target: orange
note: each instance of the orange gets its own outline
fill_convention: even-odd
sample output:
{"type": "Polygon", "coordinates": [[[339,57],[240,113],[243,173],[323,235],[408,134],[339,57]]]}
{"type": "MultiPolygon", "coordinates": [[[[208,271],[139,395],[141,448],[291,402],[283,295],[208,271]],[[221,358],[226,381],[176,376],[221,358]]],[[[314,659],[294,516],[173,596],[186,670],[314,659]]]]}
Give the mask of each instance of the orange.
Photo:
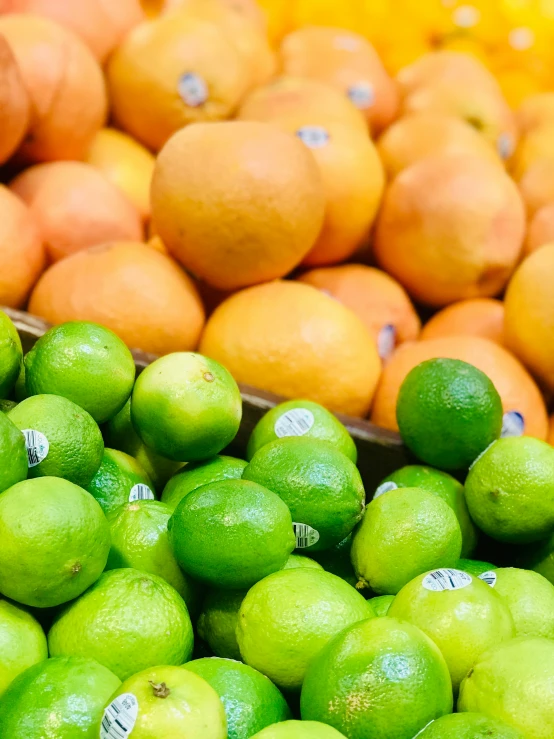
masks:
{"type": "Polygon", "coordinates": [[[429,305],[440,307],[466,298],[494,296],[505,286],[519,258],[525,229],[525,215],[522,201],[515,185],[506,173],[494,163],[474,156],[446,156],[425,159],[402,171],[391,184],[386,193],[377,226],[375,242],[375,253],[378,263],[404,286],[413,298],[429,305]]]}
{"type": "Polygon", "coordinates": [[[510,167],[515,179],[520,180],[529,170],[532,166],[541,161],[545,160],[550,161],[554,159],[554,123],[548,121],[535,127],[522,137],[510,162],[510,167]]]}
{"type": "Polygon", "coordinates": [[[497,89],[497,84],[492,74],[482,62],[474,56],[460,52],[448,50],[439,50],[422,55],[416,61],[400,70],[396,76],[403,95],[407,95],[418,88],[441,82],[445,82],[455,84],[464,79],[469,80],[474,84],[493,90],[497,89]]]}
{"type": "Polygon", "coordinates": [[[495,386],[502,400],[504,412],[516,411],[522,414],[525,426],[524,433],[544,440],[547,436],[548,418],[545,403],[535,382],[519,361],[504,348],[484,338],[472,336],[455,336],[438,338],[404,344],[398,348],[384,368],[374,401],[371,417],[373,423],[392,430],[397,430],[396,413],[396,405],[399,389],[408,373],[420,363],[433,358],[452,358],[468,362],[487,374],[495,386]]]}
{"type": "Polygon", "coordinates": [[[29,293],[45,266],[45,255],[38,228],[30,211],[24,203],[4,186],[0,184],[0,305],[18,308],[24,304],[29,293]]]}
{"type": "Polygon", "coordinates": [[[298,138],[269,124],[253,122],[221,122],[189,126],[176,133],[158,155],[152,185],[152,211],[155,228],[171,253],[196,277],[219,289],[232,290],[285,275],[298,265],[313,246],[322,226],[325,202],[321,176],[314,158],[298,138]]]}
{"type": "Polygon", "coordinates": [[[163,11],[167,11],[176,8],[186,7],[190,5],[201,10],[203,5],[208,8],[211,4],[215,4],[224,11],[231,11],[239,15],[245,20],[247,20],[261,32],[266,33],[267,27],[267,20],[263,10],[255,0],[214,0],[196,0],[166,0],[163,3],[163,11]]]}
{"type": "Polygon", "coordinates": [[[75,320],[85,320],[102,324],[117,333],[128,346],[157,354],[192,350],[196,348],[204,323],[204,311],[196,289],[192,281],[172,259],[143,244],[131,242],[114,242],[90,248],[72,255],[50,267],[37,283],[30,300],[29,311],[54,324],[75,320]]]}
{"type": "Polygon", "coordinates": [[[420,336],[422,340],[447,336],[466,335],[482,337],[502,345],[504,328],[504,306],[502,301],[489,298],[476,298],[458,302],[448,306],[437,313],[424,325],[420,336]]]}
{"type": "Polygon", "coordinates": [[[529,224],[526,239],[524,246],[524,254],[527,255],[546,244],[554,243],[554,201],[538,209],[532,218],[529,224]]]}
{"type": "Polygon", "coordinates": [[[554,416],[553,414],[550,418],[549,430],[548,435],[548,441],[553,447],[554,445],[554,416]]]}
{"type": "Polygon", "coordinates": [[[112,128],[103,128],[94,139],[86,157],[86,161],[98,169],[115,185],[124,193],[139,212],[144,221],[150,217],[150,189],[155,160],[152,154],[144,147],[125,133],[112,128]]]}
{"type": "Polygon", "coordinates": [[[554,124],[554,92],[545,92],[527,97],[521,104],[516,112],[518,124],[522,133],[526,133],[534,128],[539,126],[545,123],[554,124]]]}
{"type": "MultiPolygon", "coordinates": [[[[542,206],[554,201],[554,148],[550,158],[538,159],[529,166],[520,178],[518,182],[519,189],[527,209],[528,215],[530,219],[542,206]]],[[[554,128],[553,126],[551,132],[554,137],[554,128]]]]}
{"type": "Polygon", "coordinates": [[[316,79],[331,84],[348,96],[351,100],[363,113],[373,133],[378,133],[388,126],[397,115],[399,102],[397,86],[385,69],[377,53],[371,44],[358,34],[340,29],[317,26],[310,26],[296,30],[284,38],[281,47],[282,68],[285,74],[316,79]]]}
{"type": "Polygon", "coordinates": [[[154,234],[149,239],[146,243],[148,246],[165,255],[170,256],[167,249],[158,235],[154,234]]]}
{"type": "Polygon", "coordinates": [[[91,165],[79,162],[54,162],[32,166],[14,179],[10,187],[30,208],[39,227],[50,261],[56,261],[82,249],[110,240],[142,240],[142,229],[140,215],[125,195],[100,172],[91,165]]]}
{"type": "Polygon", "coordinates": [[[107,69],[108,81],[114,119],[121,127],[146,146],[157,152],[175,131],[192,122],[221,120],[230,117],[237,108],[249,85],[250,70],[223,29],[214,24],[197,19],[186,13],[174,12],[135,27],[112,56],[107,69]]]}
{"type": "Polygon", "coordinates": [[[5,162],[16,151],[26,132],[29,123],[30,111],[29,98],[22,79],[17,63],[11,50],[5,39],[0,35],[0,129],[1,133],[0,142],[0,164],[5,162]]]}
{"type": "Polygon", "coordinates": [[[22,158],[28,161],[47,161],[63,159],[79,159],[84,156],[93,138],[102,125],[106,116],[107,104],[106,92],[102,72],[91,52],[81,39],[71,31],[48,19],[31,15],[9,14],[0,17],[0,36],[4,36],[12,50],[19,66],[23,82],[31,100],[31,115],[29,128],[20,150],[22,158]]]}
{"type": "Polygon", "coordinates": [[[374,341],[359,318],[342,305],[309,285],[288,281],[275,281],[238,292],[223,302],[208,320],[200,346],[200,352],[221,362],[233,375],[237,381],[289,398],[309,398],[333,410],[357,416],[364,416],[369,409],[380,372],[380,361],[374,341]]]}

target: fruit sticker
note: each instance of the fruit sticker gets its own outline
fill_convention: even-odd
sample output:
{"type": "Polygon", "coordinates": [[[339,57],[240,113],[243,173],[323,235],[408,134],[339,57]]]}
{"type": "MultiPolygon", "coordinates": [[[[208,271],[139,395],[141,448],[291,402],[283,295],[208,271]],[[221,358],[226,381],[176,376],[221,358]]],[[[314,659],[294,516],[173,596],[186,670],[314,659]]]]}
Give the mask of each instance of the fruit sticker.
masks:
{"type": "Polygon", "coordinates": [[[293,522],[293,527],[296,538],[296,548],[302,549],[311,546],[319,541],[320,535],[318,531],[307,524],[293,522]]]}
{"type": "Polygon", "coordinates": [[[503,133],[498,136],[497,143],[497,149],[498,153],[502,159],[506,160],[513,154],[514,148],[514,141],[512,136],[508,133],[503,133]]]}
{"type": "Polygon", "coordinates": [[[29,467],[33,467],[37,465],[47,457],[49,450],[49,442],[45,435],[36,430],[30,429],[24,429],[22,432],[25,438],[25,442],[27,451],[28,463],[29,467]]]}
{"type": "Polygon", "coordinates": [[[123,739],[130,735],[135,725],[138,713],[138,702],[135,696],[129,692],[116,697],[105,709],[101,724],[100,735],[100,739],[123,739]]]}
{"type": "Polygon", "coordinates": [[[177,85],[178,93],[185,103],[191,107],[198,107],[208,100],[208,90],[205,81],[198,75],[192,72],[187,72],[180,77],[177,85]]]}
{"type": "Polygon", "coordinates": [[[496,585],[497,577],[496,573],[493,571],[487,571],[477,576],[482,580],[490,586],[493,587],[496,585]]]}
{"type": "Polygon", "coordinates": [[[395,482],[391,481],[387,481],[378,486],[373,497],[373,501],[374,500],[383,494],[390,491],[398,488],[398,486],[395,482]]]}
{"type": "Polygon", "coordinates": [[[302,408],[296,408],[288,411],[279,417],[276,422],[274,428],[275,433],[278,438],[293,436],[302,436],[309,432],[313,426],[315,421],[314,416],[308,409],[302,408]]]}
{"type": "Polygon", "coordinates": [[[154,494],[150,487],[142,483],[138,483],[131,488],[128,500],[131,502],[139,500],[154,500],[155,498],[154,494]]]}
{"type": "Polygon", "coordinates": [[[347,91],[348,96],[353,104],[358,108],[362,110],[370,108],[374,103],[375,99],[375,95],[373,87],[369,82],[359,82],[349,87],[347,91]]]}
{"type": "Polygon", "coordinates": [[[378,335],[377,340],[377,345],[379,356],[384,360],[389,358],[392,354],[396,345],[396,328],[392,324],[388,324],[383,326],[378,335]]]}
{"type": "Polygon", "coordinates": [[[321,126],[304,126],[296,131],[296,134],[308,148],[314,149],[323,147],[329,142],[329,134],[325,128],[321,126]]]}
{"type": "Polygon", "coordinates": [[[515,410],[504,413],[502,423],[501,438],[523,436],[525,429],[525,423],[523,415],[515,410]]]}
{"type": "Polygon", "coordinates": [[[467,573],[460,570],[444,568],[445,569],[439,569],[429,573],[424,579],[422,584],[425,589],[436,592],[448,590],[455,590],[463,588],[469,585],[472,581],[472,577],[467,573]]]}

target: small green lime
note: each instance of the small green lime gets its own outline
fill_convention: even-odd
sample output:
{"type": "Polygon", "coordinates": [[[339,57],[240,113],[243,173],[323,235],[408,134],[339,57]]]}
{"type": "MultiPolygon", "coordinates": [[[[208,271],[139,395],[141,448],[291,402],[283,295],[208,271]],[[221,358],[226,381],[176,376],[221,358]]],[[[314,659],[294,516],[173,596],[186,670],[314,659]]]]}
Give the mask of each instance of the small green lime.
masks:
{"type": "Polygon", "coordinates": [[[514,620],[516,636],[541,636],[554,639],[554,586],[545,578],[537,572],[514,568],[499,568],[490,573],[492,577],[489,583],[508,605],[514,620]]]}
{"type": "Polygon", "coordinates": [[[218,455],[207,460],[198,462],[191,462],[181,471],[174,475],[167,483],[160,499],[174,510],[183,497],[202,485],[227,479],[240,479],[247,464],[245,461],[228,456],[218,455]]]}
{"type": "Polygon", "coordinates": [[[300,555],[291,554],[282,569],[307,568],[322,570],[323,568],[319,563],[312,559],[308,557],[300,555]]]}
{"type": "Polygon", "coordinates": [[[4,599],[0,599],[0,697],[2,696],[12,681],[21,673],[33,665],[46,659],[48,655],[46,637],[42,628],[36,619],[22,608],[4,599]]]}
{"type": "Polygon", "coordinates": [[[0,493],[13,485],[26,479],[28,472],[28,464],[27,451],[25,443],[25,438],[21,431],[4,413],[0,413],[0,493]]]}
{"type": "Polygon", "coordinates": [[[105,447],[100,467],[86,488],[88,492],[94,496],[101,506],[106,515],[115,511],[126,503],[141,500],[154,500],[155,496],[152,488],[152,484],[148,476],[136,459],[127,454],[105,447]]]}
{"type": "Polygon", "coordinates": [[[236,634],[239,610],[248,590],[231,590],[211,589],[205,597],[197,624],[198,634],[209,646],[216,656],[231,659],[241,660],[236,634]]]}
{"type": "Polygon", "coordinates": [[[310,553],[313,558],[322,565],[325,570],[343,579],[351,585],[355,587],[358,583],[358,579],[354,571],[351,559],[351,552],[353,535],[349,534],[343,541],[326,551],[310,553]]]}
{"type": "Polygon", "coordinates": [[[488,562],[478,560],[466,559],[460,558],[454,568],[464,571],[473,576],[478,577],[482,574],[496,569],[496,566],[488,562]]]}
{"type": "Polygon", "coordinates": [[[382,617],[388,615],[389,608],[394,600],[395,596],[391,595],[386,595],[382,596],[377,596],[370,599],[370,603],[375,613],[378,617],[382,617]]]}
{"type": "Polygon", "coordinates": [[[0,311],[0,398],[5,398],[10,392],[14,386],[20,371],[23,355],[21,342],[16,328],[11,320],[4,311],[0,311]]]}
{"type": "Polygon", "coordinates": [[[518,731],[497,720],[483,714],[475,713],[461,713],[444,716],[430,723],[422,732],[417,735],[418,739],[525,739],[524,735],[518,731]]]}
{"type": "Polygon", "coordinates": [[[251,739],[346,739],[346,737],[328,725],[313,721],[301,721],[291,720],[272,725],[255,734],[251,739]]]}

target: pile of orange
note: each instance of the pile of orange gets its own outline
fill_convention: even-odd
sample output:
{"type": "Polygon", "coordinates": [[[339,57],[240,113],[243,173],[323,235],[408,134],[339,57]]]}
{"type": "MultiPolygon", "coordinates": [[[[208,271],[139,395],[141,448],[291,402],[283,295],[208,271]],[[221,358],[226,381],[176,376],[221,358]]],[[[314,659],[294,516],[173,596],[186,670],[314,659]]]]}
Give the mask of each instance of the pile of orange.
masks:
{"type": "Polygon", "coordinates": [[[554,2],[495,0],[397,0],[99,0],[4,0],[0,16],[0,304],[25,308],[53,323],[74,319],[94,320],[113,328],[131,346],[158,354],[194,348],[223,362],[240,382],[289,397],[309,397],[343,413],[365,417],[386,428],[396,430],[395,406],[399,385],[413,366],[430,357],[454,357],[473,363],[492,377],[506,411],[522,415],[525,433],[548,439],[548,409],[554,394],[554,88],[554,51],[548,42],[554,29],[554,2]]]}

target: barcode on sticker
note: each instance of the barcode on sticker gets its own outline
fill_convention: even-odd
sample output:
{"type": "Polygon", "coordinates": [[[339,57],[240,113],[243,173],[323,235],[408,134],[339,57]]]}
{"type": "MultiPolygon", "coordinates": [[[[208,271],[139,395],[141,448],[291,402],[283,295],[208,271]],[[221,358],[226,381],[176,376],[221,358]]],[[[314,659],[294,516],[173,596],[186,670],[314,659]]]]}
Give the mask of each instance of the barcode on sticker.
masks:
{"type": "Polygon", "coordinates": [[[477,576],[482,580],[490,586],[495,587],[497,580],[497,574],[493,571],[487,571],[477,576]]]}
{"type": "Polygon", "coordinates": [[[291,436],[302,436],[309,432],[313,426],[315,421],[313,414],[308,409],[302,408],[296,408],[286,412],[278,418],[274,426],[274,430],[277,437],[281,438],[291,436]]]}
{"type": "Polygon", "coordinates": [[[439,569],[429,573],[423,580],[423,587],[428,590],[438,592],[438,591],[453,590],[464,588],[472,582],[472,577],[467,573],[460,570],[444,568],[445,569],[439,569]]]}
{"type": "Polygon", "coordinates": [[[319,532],[315,529],[307,524],[293,522],[293,527],[296,539],[296,548],[306,548],[318,542],[320,537],[319,532]]]}
{"type": "Polygon", "coordinates": [[[377,345],[379,356],[384,360],[388,359],[394,351],[396,344],[396,329],[392,324],[388,324],[383,326],[378,335],[377,340],[377,345]]]}
{"type": "Polygon", "coordinates": [[[361,110],[369,108],[373,105],[375,97],[373,86],[368,82],[360,82],[349,87],[347,92],[348,96],[353,104],[361,110]]]}
{"type": "Polygon", "coordinates": [[[45,435],[36,430],[30,429],[24,429],[22,432],[25,438],[26,447],[29,467],[33,467],[37,465],[47,457],[49,450],[49,442],[45,435]]]}
{"type": "Polygon", "coordinates": [[[329,140],[329,134],[326,129],[320,126],[304,126],[296,131],[296,134],[309,149],[321,148],[327,144],[329,140]]]}
{"type": "Polygon", "coordinates": [[[138,713],[138,702],[135,696],[130,693],[124,693],[113,700],[107,707],[104,712],[100,730],[100,739],[124,739],[131,734],[135,725],[138,713]]]}
{"type": "Polygon", "coordinates": [[[391,481],[387,481],[378,486],[373,497],[373,500],[390,491],[398,488],[398,486],[395,482],[391,481]]]}
{"type": "Polygon", "coordinates": [[[192,72],[187,72],[180,76],[177,87],[178,93],[185,103],[191,107],[197,107],[203,104],[208,98],[208,89],[204,80],[198,75],[192,72]]]}
{"type": "Polygon", "coordinates": [[[129,502],[140,500],[151,500],[155,499],[154,494],[150,487],[142,483],[138,483],[133,486],[130,491],[129,498],[129,502]]]}
{"type": "Polygon", "coordinates": [[[502,423],[501,438],[515,437],[522,436],[525,430],[525,423],[523,415],[517,411],[508,411],[503,416],[502,423]]]}

